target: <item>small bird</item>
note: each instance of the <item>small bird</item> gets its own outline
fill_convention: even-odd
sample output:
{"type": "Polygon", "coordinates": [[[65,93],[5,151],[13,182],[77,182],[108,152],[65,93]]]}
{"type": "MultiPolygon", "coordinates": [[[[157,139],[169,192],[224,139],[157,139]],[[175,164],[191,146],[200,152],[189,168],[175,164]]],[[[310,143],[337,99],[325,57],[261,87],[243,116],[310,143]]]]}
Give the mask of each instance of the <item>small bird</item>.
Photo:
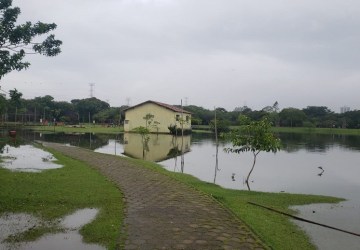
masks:
{"type": "Polygon", "coordinates": [[[235,173],[232,173],[232,177],[231,175],[232,181],[235,181],[235,173]]]}

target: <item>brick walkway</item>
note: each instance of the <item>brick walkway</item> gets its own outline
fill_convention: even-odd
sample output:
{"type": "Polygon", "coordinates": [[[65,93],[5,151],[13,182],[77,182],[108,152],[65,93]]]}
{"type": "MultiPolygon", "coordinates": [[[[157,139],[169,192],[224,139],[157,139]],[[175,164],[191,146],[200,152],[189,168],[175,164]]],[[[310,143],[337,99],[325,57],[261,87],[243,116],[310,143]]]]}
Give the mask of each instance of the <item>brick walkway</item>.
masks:
{"type": "Polygon", "coordinates": [[[76,147],[71,147],[59,144],[44,142],[44,146],[54,149],[68,156],[85,162],[98,170],[118,185],[125,196],[126,204],[125,226],[124,231],[126,235],[125,244],[125,249],[265,249],[264,245],[257,238],[246,226],[210,197],[199,192],[188,186],[160,173],[132,164],[118,156],[102,154],[76,147]]]}

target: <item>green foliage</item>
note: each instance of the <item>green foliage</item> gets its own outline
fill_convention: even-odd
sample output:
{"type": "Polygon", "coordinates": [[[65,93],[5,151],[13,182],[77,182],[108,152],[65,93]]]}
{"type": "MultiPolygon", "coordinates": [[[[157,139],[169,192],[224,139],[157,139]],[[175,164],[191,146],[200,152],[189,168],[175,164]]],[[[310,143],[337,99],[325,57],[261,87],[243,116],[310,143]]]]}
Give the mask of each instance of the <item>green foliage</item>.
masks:
{"type": "Polygon", "coordinates": [[[48,56],[55,56],[61,52],[60,47],[62,43],[60,40],[56,40],[54,35],[52,34],[45,38],[42,43],[33,42],[34,38],[48,33],[57,28],[55,23],[48,24],[40,22],[33,24],[31,22],[27,22],[24,24],[16,24],[18,16],[21,12],[18,7],[11,8],[12,0],[0,0],[0,79],[6,74],[14,70],[20,71],[29,67],[30,63],[23,60],[26,54],[32,53],[36,53],[48,56]]]}
{"type": "Polygon", "coordinates": [[[306,114],[301,110],[294,108],[285,108],[279,113],[280,121],[281,125],[284,126],[295,127],[299,127],[303,125],[303,123],[306,119],[306,114]]]}
{"type": "MultiPolygon", "coordinates": [[[[206,109],[202,107],[199,107],[194,105],[190,105],[185,107],[186,110],[192,113],[192,120],[195,120],[198,124],[199,125],[208,125],[213,118],[214,120],[214,112],[206,109]],[[200,124],[199,123],[200,121],[200,124]]],[[[191,123],[194,124],[196,123],[191,123]]]]}
{"type": "Polygon", "coordinates": [[[191,124],[194,125],[201,125],[202,124],[202,120],[200,118],[194,117],[192,115],[191,120],[191,124]]]}
{"type": "Polygon", "coordinates": [[[276,153],[280,148],[280,140],[274,136],[274,135],[271,131],[271,123],[266,119],[259,121],[253,121],[248,124],[243,126],[239,129],[232,131],[227,135],[233,144],[233,148],[226,148],[225,151],[235,153],[247,152],[249,151],[257,153],[261,151],[271,152],[276,153]]]}
{"type": "Polygon", "coordinates": [[[94,115],[93,114],[93,119],[103,123],[107,122],[108,123],[118,123],[120,119],[120,114],[121,112],[119,108],[110,107],[110,108],[105,109],[100,111],[94,115]]]}
{"type": "MultiPolygon", "coordinates": [[[[216,124],[217,132],[218,134],[222,133],[226,133],[230,131],[230,122],[226,120],[218,120],[217,118],[216,124]]],[[[211,120],[209,125],[212,132],[215,132],[215,120],[211,120]]]]}
{"type": "Polygon", "coordinates": [[[240,114],[238,118],[238,122],[240,125],[241,126],[250,124],[251,120],[248,116],[241,114],[240,114]]]}
{"type": "Polygon", "coordinates": [[[20,107],[21,105],[21,98],[23,94],[20,92],[15,88],[14,90],[10,90],[9,92],[10,100],[10,105],[11,105],[15,107],[20,107]]]}
{"type": "Polygon", "coordinates": [[[108,103],[98,99],[95,97],[91,97],[93,98],[79,99],[75,99],[71,101],[79,115],[80,119],[83,122],[88,122],[89,120],[89,113],[91,117],[97,113],[105,109],[107,109],[111,106],[108,103]]]}

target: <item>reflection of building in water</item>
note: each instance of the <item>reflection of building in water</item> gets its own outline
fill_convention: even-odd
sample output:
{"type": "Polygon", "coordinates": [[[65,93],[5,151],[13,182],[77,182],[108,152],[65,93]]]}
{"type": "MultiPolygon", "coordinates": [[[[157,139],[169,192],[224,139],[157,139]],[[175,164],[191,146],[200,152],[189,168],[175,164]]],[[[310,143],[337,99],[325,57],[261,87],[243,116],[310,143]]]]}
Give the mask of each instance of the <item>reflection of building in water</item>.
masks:
{"type": "Polygon", "coordinates": [[[182,141],[181,136],[176,137],[171,135],[163,134],[158,135],[154,134],[149,134],[149,139],[147,142],[143,142],[142,136],[140,134],[130,133],[124,133],[124,154],[133,158],[142,159],[157,162],[161,161],[181,155],[181,146],[183,142],[183,152],[185,153],[190,151],[190,145],[191,141],[190,136],[184,136],[182,141]]]}

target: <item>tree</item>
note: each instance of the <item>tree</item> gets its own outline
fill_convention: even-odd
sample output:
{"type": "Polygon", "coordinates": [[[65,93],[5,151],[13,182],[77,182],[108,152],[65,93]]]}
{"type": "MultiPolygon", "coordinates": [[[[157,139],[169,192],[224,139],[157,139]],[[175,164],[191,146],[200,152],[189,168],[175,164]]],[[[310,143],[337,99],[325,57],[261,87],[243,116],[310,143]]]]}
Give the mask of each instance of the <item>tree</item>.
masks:
{"type": "Polygon", "coordinates": [[[299,126],[299,127],[303,125],[303,123],[306,119],[306,117],[305,113],[301,110],[294,108],[285,108],[279,113],[280,121],[281,125],[284,126],[294,127],[299,126]]]}
{"type": "MultiPolygon", "coordinates": [[[[81,117],[84,123],[87,119],[85,118],[90,118],[100,111],[108,109],[111,106],[106,102],[102,101],[94,97],[90,98],[88,98],[79,100],[77,99],[71,100],[71,102],[75,107],[75,108],[79,114],[79,117],[81,117]]],[[[89,119],[89,123],[90,121],[90,119],[89,119]]]]}
{"type": "Polygon", "coordinates": [[[24,24],[16,25],[17,18],[21,12],[19,7],[11,8],[12,0],[0,0],[0,79],[6,74],[14,70],[20,71],[29,67],[30,63],[23,60],[26,54],[41,54],[47,56],[55,56],[61,52],[60,45],[63,43],[59,40],[56,40],[53,34],[49,35],[46,39],[41,42],[34,42],[34,38],[48,33],[57,27],[55,23],[48,24],[40,22],[33,24],[31,22],[27,22],[24,24]]]}
{"type": "Polygon", "coordinates": [[[231,131],[228,136],[232,143],[232,148],[224,148],[225,152],[232,153],[239,153],[252,151],[253,155],[253,162],[252,167],[246,178],[246,183],[249,190],[250,190],[249,181],[250,176],[254,168],[256,163],[257,155],[262,151],[270,152],[276,153],[281,148],[280,140],[274,136],[274,135],[271,131],[271,124],[266,118],[259,121],[253,121],[248,124],[241,127],[240,129],[231,131]]]}
{"type": "Polygon", "coordinates": [[[142,118],[145,120],[145,128],[148,128],[151,124],[153,122],[154,116],[153,114],[149,113],[147,114],[142,118]]]}
{"type": "MultiPolygon", "coordinates": [[[[226,120],[221,119],[216,119],[216,129],[218,134],[223,133],[229,132],[230,128],[230,122],[226,120]]],[[[211,131],[215,133],[215,119],[213,120],[211,120],[209,125],[211,130],[211,131]]]]}

